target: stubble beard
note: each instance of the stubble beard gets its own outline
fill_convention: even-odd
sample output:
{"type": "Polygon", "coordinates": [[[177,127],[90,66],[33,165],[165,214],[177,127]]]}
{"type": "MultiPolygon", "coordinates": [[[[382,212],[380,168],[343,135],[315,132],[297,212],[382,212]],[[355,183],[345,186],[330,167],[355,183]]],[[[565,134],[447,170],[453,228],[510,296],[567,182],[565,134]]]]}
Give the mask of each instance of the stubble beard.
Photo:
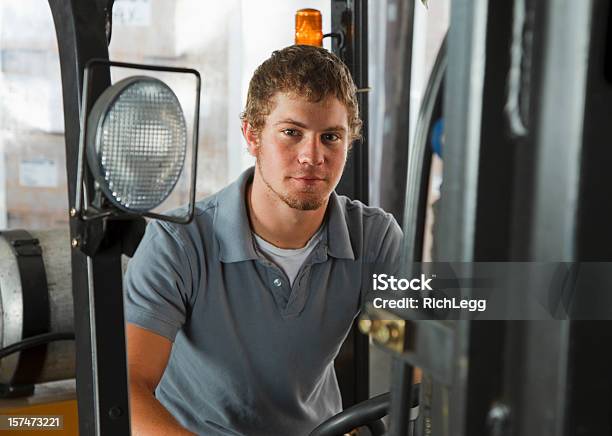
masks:
{"type": "Polygon", "coordinates": [[[323,197],[298,198],[293,197],[287,194],[276,191],[266,179],[262,169],[261,156],[258,156],[256,161],[262,180],[269,190],[291,208],[298,210],[307,211],[317,210],[325,204],[327,196],[323,197]]]}

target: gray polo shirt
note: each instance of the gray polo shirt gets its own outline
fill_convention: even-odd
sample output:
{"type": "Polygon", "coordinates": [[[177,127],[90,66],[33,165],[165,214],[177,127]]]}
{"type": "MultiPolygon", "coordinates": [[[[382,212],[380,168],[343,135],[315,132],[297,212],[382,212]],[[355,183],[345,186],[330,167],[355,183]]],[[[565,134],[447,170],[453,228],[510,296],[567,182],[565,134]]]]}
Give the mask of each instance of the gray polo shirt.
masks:
{"type": "Polygon", "coordinates": [[[253,175],[252,168],[242,174],[236,182],[196,204],[196,218],[187,226],[158,221],[150,221],[144,237],[128,267],[124,280],[126,320],[174,341],[168,364],[155,393],[159,401],[188,429],[198,434],[264,436],[305,435],[327,418],[341,411],[341,401],[333,362],[359,311],[364,295],[369,289],[372,265],[397,259],[401,243],[401,230],[390,214],[332,193],[328,206],[322,239],[306,260],[291,288],[284,272],[258,252],[252,237],[245,204],[246,187],[253,175]]]}

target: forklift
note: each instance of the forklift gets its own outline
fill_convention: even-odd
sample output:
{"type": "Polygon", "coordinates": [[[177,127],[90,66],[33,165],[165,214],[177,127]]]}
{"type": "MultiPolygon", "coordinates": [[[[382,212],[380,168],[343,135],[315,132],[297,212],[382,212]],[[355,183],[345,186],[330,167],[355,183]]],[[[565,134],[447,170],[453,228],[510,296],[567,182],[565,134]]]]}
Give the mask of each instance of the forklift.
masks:
{"type": "MultiPolygon", "coordinates": [[[[502,308],[497,319],[478,320],[453,312],[440,315],[413,309],[381,309],[367,303],[335,362],[345,410],[313,430],[312,436],[338,436],[366,426],[368,434],[400,436],[534,435],[557,436],[612,434],[612,381],[607,370],[612,364],[610,319],[609,274],[612,208],[609,201],[612,148],[605,146],[612,135],[612,39],[612,3],[608,0],[507,0],[452,0],[450,28],[433,66],[411,137],[409,110],[415,9],[422,3],[410,0],[386,0],[385,7],[394,11],[394,20],[388,31],[389,72],[384,82],[388,96],[383,151],[386,175],[380,186],[381,206],[393,214],[405,233],[401,261],[406,278],[428,268],[428,258],[446,268],[458,262],[473,272],[481,263],[509,264],[525,274],[506,275],[504,285],[520,294],[544,285],[533,265],[554,265],[567,298],[547,302],[545,314],[502,308]],[[390,392],[369,398],[369,352],[371,344],[391,357],[390,392]],[[430,228],[432,161],[437,153],[443,160],[441,192],[430,228]],[[437,121],[444,120],[442,149],[431,146],[437,121]],[[415,370],[423,372],[420,386],[412,384],[415,370]]],[[[112,36],[113,0],[49,0],[58,40],[62,78],[69,207],[69,235],[62,236],[20,230],[2,231],[1,258],[11,260],[12,282],[1,282],[21,291],[23,328],[14,344],[2,344],[0,359],[12,358],[11,376],[0,381],[2,398],[30,395],[48,370],[42,362],[75,359],[77,402],[62,403],[63,409],[8,409],[1,414],[64,415],[64,422],[77,417],[79,435],[130,434],[122,286],[122,255],[132,256],[144,232],[145,218],[188,222],[194,211],[196,159],[192,160],[189,198],[191,206],[184,217],[167,217],[152,212],[150,205],[129,201],[99,172],[101,150],[95,147],[100,121],[118,95],[153,71],[190,75],[195,83],[191,154],[197,157],[200,76],[192,69],[109,61],[108,47],[112,36]],[[50,256],[70,258],[69,285],[74,319],[72,328],[49,315],[50,256]],[[110,68],[139,70],[132,82],[111,83],[110,68]]],[[[368,10],[381,5],[365,0],[331,0],[331,33],[332,50],[347,64],[357,87],[365,137],[351,154],[337,192],[369,203],[368,91],[368,10]]],[[[470,286],[451,284],[466,296],[476,291],[470,286]]],[[[302,25],[318,15],[309,9],[302,12],[302,25]]],[[[175,167],[167,185],[171,187],[182,168],[175,167]]],[[[178,134],[190,138],[179,120],[178,134]]],[[[161,93],[166,84],[154,82],[161,93]]]]}

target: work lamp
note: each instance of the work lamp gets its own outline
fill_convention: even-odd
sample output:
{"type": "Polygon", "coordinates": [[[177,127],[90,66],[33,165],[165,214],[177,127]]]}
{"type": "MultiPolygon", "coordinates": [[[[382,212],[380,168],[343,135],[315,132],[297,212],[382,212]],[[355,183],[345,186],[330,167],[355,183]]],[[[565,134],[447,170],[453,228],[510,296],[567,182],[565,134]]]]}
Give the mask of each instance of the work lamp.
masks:
{"type": "Polygon", "coordinates": [[[168,197],[178,180],[182,171],[187,150],[187,128],[182,109],[174,92],[163,82],[152,77],[135,76],[123,80],[106,89],[97,100],[90,113],[88,121],[87,158],[90,169],[98,185],[112,204],[125,211],[146,212],[156,207],[168,197]]]}
{"type": "Polygon", "coordinates": [[[187,223],[192,219],[194,210],[199,112],[200,77],[196,70],[171,67],[132,64],[102,60],[93,60],[86,65],[82,106],[84,113],[81,118],[81,136],[78,167],[77,194],[74,213],[85,220],[123,213],[139,215],[181,223],[187,223]],[[83,109],[88,107],[91,84],[92,68],[100,64],[128,68],[190,74],[196,77],[196,88],[192,143],[192,162],[189,206],[185,216],[170,216],[151,212],[166,200],[180,179],[188,152],[188,129],[183,110],[177,96],[167,84],[156,78],[143,75],[132,76],[117,82],[102,92],[88,113],[83,109]],[[98,209],[81,211],[84,155],[94,180],[96,192],[103,194],[111,206],[105,210],[98,209]]]}

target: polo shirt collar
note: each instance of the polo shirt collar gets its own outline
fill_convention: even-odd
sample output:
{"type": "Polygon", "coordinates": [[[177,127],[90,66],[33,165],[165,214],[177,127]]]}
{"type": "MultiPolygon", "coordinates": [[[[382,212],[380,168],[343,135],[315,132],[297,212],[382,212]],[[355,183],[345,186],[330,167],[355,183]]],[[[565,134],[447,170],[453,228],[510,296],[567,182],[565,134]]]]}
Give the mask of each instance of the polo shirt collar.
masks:
{"type": "Polygon", "coordinates": [[[242,173],[237,180],[218,193],[217,200],[217,206],[213,226],[220,247],[219,259],[223,262],[230,263],[258,259],[255,249],[246,206],[246,191],[248,184],[252,182],[255,167],[251,167],[242,173]]]}
{"type": "Polygon", "coordinates": [[[330,196],[327,208],[327,238],[328,254],[334,257],[355,260],[354,250],[353,250],[348,227],[344,211],[337,194],[333,191],[330,196]]]}
{"type": "MultiPolygon", "coordinates": [[[[237,180],[219,192],[217,199],[217,208],[213,224],[215,234],[219,243],[220,252],[219,259],[226,263],[254,260],[259,258],[255,249],[246,206],[246,192],[248,184],[252,182],[255,167],[251,167],[242,173],[237,180]]],[[[355,259],[345,215],[336,193],[332,191],[328,204],[326,217],[327,221],[327,231],[324,235],[329,255],[338,258],[355,259]]]]}

